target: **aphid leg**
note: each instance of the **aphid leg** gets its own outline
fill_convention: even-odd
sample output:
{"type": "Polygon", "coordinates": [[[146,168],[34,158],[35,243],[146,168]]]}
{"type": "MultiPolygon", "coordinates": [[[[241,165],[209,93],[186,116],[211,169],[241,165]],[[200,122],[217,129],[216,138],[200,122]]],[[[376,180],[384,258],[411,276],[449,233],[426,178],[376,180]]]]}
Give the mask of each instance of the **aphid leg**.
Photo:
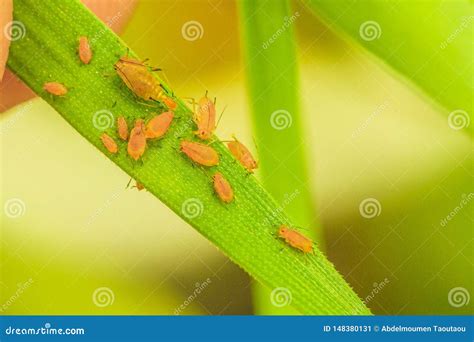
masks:
{"type": "MultiPolygon", "coordinates": [[[[127,78],[126,74],[122,72],[119,68],[115,68],[116,72],[118,73],[125,78],[126,82],[125,82],[127,87],[130,89],[133,89],[133,86],[129,79],[127,78]]],[[[135,96],[137,96],[133,93],[135,92],[132,92],[135,96]]]]}
{"type": "Polygon", "coordinates": [[[135,98],[136,96],[137,101],[135,101],[139,104],[150,107],[156,107],[148,103],[144,102],[138,100],[139,98],[138,96],[134,94],[135,98]]]}

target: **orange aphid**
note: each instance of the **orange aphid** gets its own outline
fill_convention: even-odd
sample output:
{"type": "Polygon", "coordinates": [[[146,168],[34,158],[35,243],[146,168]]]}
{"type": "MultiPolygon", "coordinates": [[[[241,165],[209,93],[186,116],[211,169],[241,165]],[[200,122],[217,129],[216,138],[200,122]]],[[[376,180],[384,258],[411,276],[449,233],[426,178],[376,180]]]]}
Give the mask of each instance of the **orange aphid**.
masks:
{"type": "Polygon", "coordinates": [[[114,154],[118,152],[118,148],[116,142],[110,136],[105,133],[104,132],[101,136],[101,139],[103,144],[110,153],[114,154]]]}
{"type": "Polygon", "coordinates": [[[167,97],[164,95],[162,95],[162,100],[165,105],[171,110],[175,110],[177,108],[177,104],[174,100],[169,97],[167,97]]]}
{"type": "Polygon", "coordinates": [[[78,54],[81,61],[85,64],[89,64],[89,63],[92,58],[92,50],[91,50],[88,38],[84,36],[79,37],[78,54]]]}
{"type": "Polygon", "coordinates": [[[233,156],[249,171],[247,172],[253,173],[253,170],[257,168],[259,164],[255,160],[250,152],[244,145],[234,138],[235,140],[228,143],[228,147],[233,156]]]}
{"type": "Polygon", "coordinates": [[[147,123],[146,128],[145,135],[147,139],[151,139],[160,138],[166,133],[170,126],[174,116],[173,112],[169,111],[161,114],[157,115],[153,118],[147,123]]]}
{"type": "Polygon", "coordinates": [[[190,159],[197,163],[201,165],[208,166],[216,166],[219,162],[219,156],[215,150],[211,147],[207,145],[195,142],[187,141],[182,141],[180,145],[181,151],[187,155],[190,159]]]}
{"type": "Polygon", "coordinates": [[[284,239],[289,245],[295,248],[300,250],[305,253],[309,253],[313,251],[313,244],[312,240],[306,237],[297,231],[291,229],[284,225],[281,225],[278,231],[279,237],[284,239]]]}
{"type": "Polygon", "coordinates": [[[197,126],[197,131],[194,132],[200,139],[205,140],[209,140],[212,136],[215,130],[216,126],[216,121],[215,123],[216,115],[215,103],[208,98],[207,94],[199,100],[198,104],[198,108],[194,115],[194,120],[197,126]]]}
{"type": "Polygon", "coordinates": [[[66,94],[67,94],[68,90],[67,89],[63,84],[56,82],[48,82],[43,85],[43,89],[49,93],[56,96],[62,96],[66,94]]]}
{"type": "Polygon", "coordinates": [[[144,62],[128,57],[122,57],[115,63],[114,67],[118,75],[130,90],[139,97],[147,101],[152,100],[159,101],[163,101],[169,108],[176,107],[176,103],[165,94],[158,79],[154,77],[150,71],[151,69],[144,62]]]}
{"type": "Polygon", "coordinates": [[[143,190],[144,189],[144,185],[140,183],[137,181],[136,180],[136,185],[134,187],[139,191],[143,190]]]}
{"type": "Polygon", "coordinates": [[[233,199],[234,197],[233,190],[229,183],[223,176],[221,173],[217,172],[213,177],[213,183],[215,191],[218,196],[222,201],[226,203],[230,203],[233,199]]]}
{"type": "Polygon", "coordinates": [[[142,119],[136,120],[134,128],[131,130],[127,150],[129,155],[135,160],[137,160],[144,154],[146,147],[145,127],[142,119]]]}
{"type": "Polygon", "coordinates": [[[121,116],[117,118],[117,126],[118,134],[121,139],[125,141],[128,139],[129,132],[128,129],[128,125],[124,117],[122,116],[121,116]]]}

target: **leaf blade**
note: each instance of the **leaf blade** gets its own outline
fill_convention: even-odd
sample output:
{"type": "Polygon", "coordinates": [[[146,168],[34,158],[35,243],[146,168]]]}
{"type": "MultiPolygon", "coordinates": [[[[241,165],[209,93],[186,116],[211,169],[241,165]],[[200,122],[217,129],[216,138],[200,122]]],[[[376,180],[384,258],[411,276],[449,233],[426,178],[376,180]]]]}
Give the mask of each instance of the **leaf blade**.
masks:
{"type": "MultiPolygon", "coordinates": [[[[221,163],[217,169],[228,178],[234,188],[236,201],[226,207],[213,195],[209,172],[204,175],[201,169],[194,167],[179,151],[179,140],[183,138],[193,139],[191,114],[181,101],[176,113],[176,122],[164,139],[151,145],[143,158],[143,163],[134,163],[126,154],[126,143],[118,140],[120,151],[117,155],[109,155],[99,140],[102,130],[94,126],[94,115],[101,110],[110,111],[113,117],[124,114],[131,123],[134,119],[153,116],[153,110],[139,103],[118,77],[104,77],[109,73],[113,73],[113,65],[129,48],[76,0],[40,2],[29,0],[16,0],[14,17],[25,25],[28,35],[12,44],[8,66],[37,93],[59,112],[77,131],[123,170],[141,183],[153,194],[210,240],[235,262],[258,280],[270,286],[284,286],[292,291],[294,304],[304,313],[322,312],[319,307],[324,306],[323,312],[330,314],[368,314],[368,310],[333,267],[320,252],[306,258],[297,252],[286,247],[280,254],[283,243],[275,238],[274,233],[277,223],[289,223],[288,218],[280,213],[273,216],[277,207],[274,201],[262,187],[239,166],[222,144],[214,144],[221,157],[221,163]],[[90,38],[94,55],[91,63],[86,66],[79,63],[76,54],[77,39],[81,34],[90,38]],[[64,83],[70,90],[64,98],[54,98],[42,90],[43,82],[54,81],[64,83]]],[[[116,137],[115,127],[104,129],[109,135],[116,137]]],[[[137,57],[131,50],[130,57],[137,57]]],[[[59,148],[61,142],[55,142],[59,148]]],[[[137,214],[131,211],[128,215],[137,214]]]]}

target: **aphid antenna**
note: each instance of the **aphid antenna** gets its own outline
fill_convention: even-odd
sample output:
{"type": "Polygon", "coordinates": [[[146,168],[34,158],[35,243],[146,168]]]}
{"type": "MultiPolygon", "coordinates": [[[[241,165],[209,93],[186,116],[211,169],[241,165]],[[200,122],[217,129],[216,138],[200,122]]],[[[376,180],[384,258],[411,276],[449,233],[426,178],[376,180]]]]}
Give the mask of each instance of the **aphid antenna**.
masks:
{"type": "Polygon", "coordinates": [[[291,226],[300,230],[311,231],[309,229],[304,227],[298,226],[291,226]]]}
{"type": "Polygon", "coordinates": [[[216,124],[216,128],[217,128],[220,122],[225,110],[226,110],[227,106],[227,104],[223,109],[216,124]]]}
{"type": "Polygon", "coordinates": [[[130,178],[126,186],[126,189],[128,189],[132,180],[132,178],[130,178]]]}
{"type": "Polygon", "coordinates": [[[252,138],[254,143],[254,145],[256,149],[258,154],[259,154],[259,150],[256,140],[255,136],[253,134],[252,138]]]}

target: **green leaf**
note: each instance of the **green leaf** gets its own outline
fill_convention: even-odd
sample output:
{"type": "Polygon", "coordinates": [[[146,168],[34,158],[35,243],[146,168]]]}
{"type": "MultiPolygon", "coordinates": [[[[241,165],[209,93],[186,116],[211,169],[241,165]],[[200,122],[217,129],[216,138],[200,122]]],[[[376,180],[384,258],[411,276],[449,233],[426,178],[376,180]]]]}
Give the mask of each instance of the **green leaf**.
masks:
{"type": "MultiPolygon", "coordinates": [[[[271,288],[284,287],[291,292],[293,303],[302,313],[353,314],[366,314],[370,312],[324,256],[317,250],[312,255],[305,255],[289,247],[275,236],[276,227],[282,223],[292,224],[288,218],[277,210],[277,205],[267,192],[231,156],[225,147],[220,143],[213,144],[220,155],[220,165],[209,171],[195,166],[179,152],[180,139],[194,139],[191,112],[180,101],[175,120],[164,140],[150,143],[142,161],[134,162],[126,153],[126,143],[119,140],[113,126],[105,131],[119,143],[119,153],[111,156],[102,145],[99,138],[102,132],[94,123],[94,116],[98,111],[107,110],[115,116],[124,115],[130,123],[139,118],[149,119],[157,109],[140,103],[114,72],[113,66],[119,57],[127,53],[127,46],[102,23],[76,0],[53,0],[46,2],[31,0],[15,0],[14,5],[14,18],[25,26],[26,34],[24,38],[14,41],[11,47],[8,66],[38,94],[51,104],[81,135],[176,213],[189,223],[256,279],[271,288]],[[232,184],[235,194],[235,201],[228,205],[222,204],[213,193],[210,176],[218,169],[232,184]],[[85,66],[79,62],[76,52],[78,37],[82,35],[89,36],[94,54],[91,64],[85,66]],[[53,97],[42,90],[43,83],[51,81],[62,82],[70,91],[63,97],[53,97]]],[[[132,209],[122,215],[137,215],[137,208],[132,209]]],[[[55,141],[51,148],[61,148],[61,141],[55,141]]],[[[129,51],[130,57],[137,57],[133,52],[129,51]]]]}
{"type": "MultiPolygon", "coordinates": [[[[242,36],[241,40],[244,51],[248,89],[248,97],[258,149],[262,181],[265,187],[281,205],[282,210],[292,218],[297,226],[310,228],[305,234],[315,236],[316,231],[320,231],[311,194],[305,158],[306,137],[302,129],[302,119],[300,113],[299,97],[300,91],[295,36],[293,27],[299,16],[299,12],[292,12],[288,0],[282,0],[262,3],[257,1],[246,0],[238,1],[242,36]]],[[[259,313],[289,313],[281,308],[277,308],[268,302],[268,292],[258,286],[254,288],[255,306],[259,313]]]]}
{"type": "Polygon", "coordinates": [[[440,106],[440,110],[448,116],[452,113],[450,120],[458,120],[453,124],[473,133],[472,125],[465,125],[473,111],[472,95],[474,88],[473,62],[474,40],[472,39],[474,14],[472,1],[464,0],[443,1],[439,0],[425,1],[410,1],[366,0],[362,1],[344,0],[304,0],[307,5],[325,21],[330,27],[343,32],[380,59],[425,93],[431,102],[440,106]]]}

